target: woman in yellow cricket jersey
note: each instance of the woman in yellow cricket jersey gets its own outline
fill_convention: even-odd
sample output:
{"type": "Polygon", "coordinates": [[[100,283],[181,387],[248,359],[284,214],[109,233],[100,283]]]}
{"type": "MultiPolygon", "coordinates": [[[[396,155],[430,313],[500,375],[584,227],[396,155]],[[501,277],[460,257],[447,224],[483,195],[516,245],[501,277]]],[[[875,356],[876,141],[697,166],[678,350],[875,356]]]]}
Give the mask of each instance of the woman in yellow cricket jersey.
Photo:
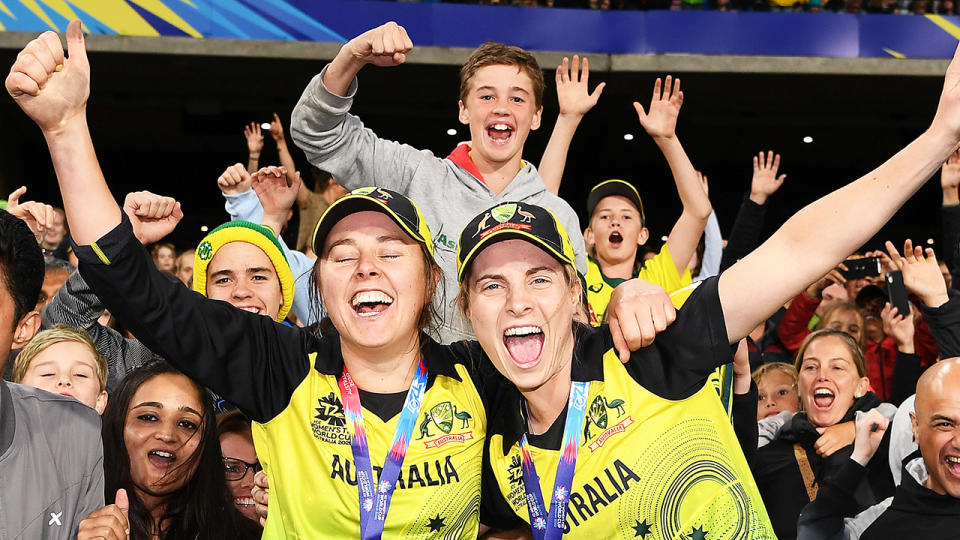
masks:
{"type": "MultiPolygon", "coordinates": [[[[483,370],[498,378],[492,369],[470,364],[482,357],[478,343],[440,346],[423,333],[440,271],[433,259],[433,241],[416,204],[400,194],[376,187],[357,190],[330,206],[317,226],[312,247],[319,256],[312,275],[335,330],[322,337],[274,321],[259,309],[245,310],[193,293],[158,271],[133,232],[152,239],[165,237],[183,216],[174,200],[148,194],[125,213],[117,206],[102,175],[84,115],[89,89],[89,65],[78,20],[67,28],[69,59],[65,59],[58,36],[50,31],[29,43],[8,80],[8,91],[46,134],[73,233],[83,276],[113,313],[127,324],[142,342],[192,378],[239,407],[251,418],[258,457],[273,484],[270,515],[263,536],[267,538],[424,538],[477,538],[482,459],[491,396],[483,370]],[[25,65],[48,65],[41,96],[26,82],[39,75],[25,65]]],[[[269,298],[281,299],[279,283],[265,254],[252,249],[223,271],[211,271],[210,280],[243,282],[243,295],[258,287],[275,288],[269,298]]],[[[293,202],[299,183],[289,186],[279,170],[261,170],[253,181],[257,190],[293,202]]],[[[200,243],[197,256],[212,265],[225,250],[200,243]]]]}
{"type": "Polygon", "coordinates": [[[770,239],[724,273],[693,286],[674,323],[624,365],[617,361],[610,329],[592,329],[573,321],[582,292],[573,270],[573,252],[565,231],[549,211],[523,203],[501,204],[476,217],[461,233],[458,254],[461,306],[475,329],[486,356],[517,389],[499,395],[489,428],[489,484],[502,495],[501,512],[530,523],[535,538],[558,538],[568,532],[575,538],[728,539],[774,538],[770,523],[731,426],[706,378],[715,368],[733,359],[730,344],[735,344],[796,293],[820,277],[867,241],[960,145],[960,47],[948,69],[938,111],[929,129],[895,156],[865,176],[805,207],[786,222],[770,239]]]}

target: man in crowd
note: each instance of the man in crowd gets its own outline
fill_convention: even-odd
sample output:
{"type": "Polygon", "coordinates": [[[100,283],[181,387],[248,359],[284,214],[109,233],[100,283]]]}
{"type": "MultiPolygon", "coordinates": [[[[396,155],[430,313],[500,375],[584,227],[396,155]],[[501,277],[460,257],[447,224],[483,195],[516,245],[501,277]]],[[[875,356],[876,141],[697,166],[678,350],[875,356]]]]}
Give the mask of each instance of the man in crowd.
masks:
{"type": "MultiPolygon", "coordinates": [[[[104,504],[104,494],[99,415],[96,411],[72,398],[21,385],[0,381],[0,479],[0,539],[28,538],[63,539],[75,538],[79,521],[104,504]]],[[[23,347],[32,339],[40,325],[40,315],[34,310],[43,279],[43,255],[34,235],[27,223],[5,211],[0,211],[0,330],[0,362],[5,363],[11,349],[23,347]]]]}

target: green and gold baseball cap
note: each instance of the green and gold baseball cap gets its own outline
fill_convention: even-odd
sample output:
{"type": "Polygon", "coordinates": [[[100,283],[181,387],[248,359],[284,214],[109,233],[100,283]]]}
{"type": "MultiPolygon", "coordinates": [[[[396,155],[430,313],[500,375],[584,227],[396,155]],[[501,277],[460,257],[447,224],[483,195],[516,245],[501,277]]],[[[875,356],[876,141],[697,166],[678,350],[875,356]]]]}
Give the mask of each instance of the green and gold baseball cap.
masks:
{"type": "Polygon", "coordinates": [[[551,211],[536,205],[520,202],[510,202],[497,205],[474,217],[461,233],[457,253],[458,280],[462,283],[470,264],[484,248],[497,242],[510,239],[520,239],[525,240],[546,251],[562,263],[576,266],[573,246],[565,229],[557,218],[551,211]]]}
{"type": "Polygon", "coordinates": [[[424,245],[433,258],[434,254],[432,237],[425,219],[417,206],[412,200],[397,192],[388,189],[376,187],[363,187],[355,190],[333,203],[324,213],[318,222],[313,235],[312,250],[319,256],[322,251],[325,239],[330,230],[343,218],[354,213],[364,211],[375,211],[385,214],[398,224],[410,237],[424,245]]]}
{"type": "Polygon", "coordinates": [[[587,203],[587,213],[588,219],[592,216],[596,206],[605,197],[617,195],[625,197],[635,205],[640,213],[641,225],[645,225],[645,215],[642,201],[637,190],[632,184],[620,179],[610,179],[599,183],[593,187],[588,196],[587,203]]]}

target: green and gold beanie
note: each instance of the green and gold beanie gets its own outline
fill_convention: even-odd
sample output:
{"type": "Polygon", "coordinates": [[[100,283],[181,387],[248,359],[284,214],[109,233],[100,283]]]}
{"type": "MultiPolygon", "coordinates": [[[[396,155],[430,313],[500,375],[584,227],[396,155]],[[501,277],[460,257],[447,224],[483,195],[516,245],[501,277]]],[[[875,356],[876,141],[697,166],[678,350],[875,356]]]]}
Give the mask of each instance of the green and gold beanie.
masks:
{"type": "Polygon", "coordinates": [[[206,297],[207,277],[207,267],[214,256],[221,247],[232,242],[245,242],[261,248],[272,262],[279,278],[283,302],[277,315],[277,321],[284,321],[291,308],[294,297],[294,284],[295,280],[281,245],[272,230],[268,227],[250,222],[237,220],[225,223],[212,230],[201,242],[196,249],[193,278],[193,289],[206,297]]]}

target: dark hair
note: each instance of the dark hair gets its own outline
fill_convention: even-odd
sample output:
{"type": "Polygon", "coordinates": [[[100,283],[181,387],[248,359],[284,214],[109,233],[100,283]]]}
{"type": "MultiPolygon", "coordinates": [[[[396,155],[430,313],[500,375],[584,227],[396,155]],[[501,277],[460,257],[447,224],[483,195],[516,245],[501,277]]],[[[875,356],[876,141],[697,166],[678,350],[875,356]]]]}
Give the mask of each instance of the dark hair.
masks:
{"type": "MultiPolygon", "coordinates": [[[[165,512],[158,526],[163,532],[161,539],[167,540],[246,537],[245,518],[234,509],[231,496],[227,490],[212,398],[206,390],[190,381],[202,398],[202,422],[194,436],[201,437],[194,453],[182,467],[188,469],[196,464],[196,470],[180,489],[167,496],[165,512]]],[[[118,489],[126,489],[130,501],[129,516],[130,538],[135,540],[151,538],[154,525],[151,514],[136,494],[130,472],[130,459],[124,442],[124,431],[128,410],[133,396],[142,385],[157,376],[166,374],[183,375],[169,364],[156,357],[146,364],[128,373],[114,391],[102,416],[102,433],[104,454],[105,494],[108,504],[113,500],[118,489]]],[[[179,474],[178,469],[169,474],[179,474]]]]}
{"type": "Polygon", "coordinates": [[[333,175],[329,172],[320,169],[311,165],[310,168],[310,175],[313,182],[313,190],[320,192],[328,186],[333,178],[333,175]]]}
{"type": "Polygon", "coordinates": [[[25,222],[6,211],[0,211],[0,273],[3,283],[14,302],[14,318],[11,326],[15,329],[22,317],[34,309],[41,294],[44,272],[44,257],[33,233],[25,222]]]}
{"type": "Polygon", "coordinates": [[[217,426],[219,435],[223,435],[229,433],[236,433],[246,435],[251,435],[251,420],[241,411],[235,408],[235,410],[217,415],[217,426]]]}

